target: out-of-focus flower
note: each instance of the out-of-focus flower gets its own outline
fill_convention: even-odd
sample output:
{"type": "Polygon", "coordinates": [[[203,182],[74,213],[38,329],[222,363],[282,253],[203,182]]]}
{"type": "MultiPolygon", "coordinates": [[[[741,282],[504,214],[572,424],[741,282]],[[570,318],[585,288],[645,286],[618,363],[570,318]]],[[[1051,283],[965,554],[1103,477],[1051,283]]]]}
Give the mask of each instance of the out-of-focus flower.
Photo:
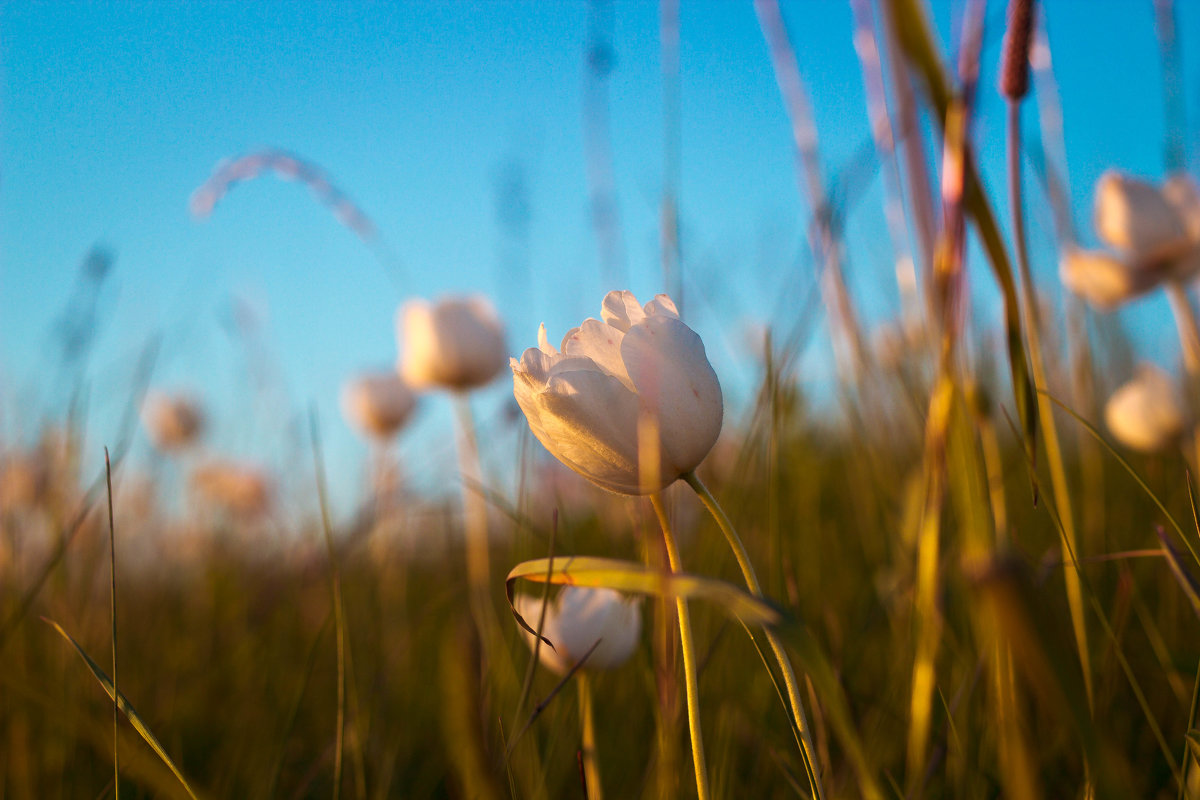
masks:
{"type": "Polygon", "coordinates": [[[1174,263],[1200,243],[1200,231],[1196,230],[1197,198],[1196,187],[1186,175],[1173,175],[1161,188],[1127,175],[1111,170],[1102,175],[1096,186],[1094,215],[1097,235],[1108,245],[1137,263],[1168,262],[1174,263]]]}
{"type": "Polygon", "coordinates": [[[211,503],[222,511],[234,516],[251,517],[264,513],[270,505],[272,491],[270,479],[257,467],[229,462],[215,462],[198,466],[191,475],[191,486],[202,500],[211,503]]]}
{"type": "Polygon", "coordinates": [[[170,394],[159,391],[151,391],[146,394],[141,407],[141,420],[151,441],[158,449],[169,452],[180,450],[193,442],[203,428],[203,415],[198,403],[191,398],[181,394],[170,394]]]}
{"type": "Polygon", "coordinates": [[[341,404],[344,416],[350,424],[368,436],[383,439],[391,437],[407,422],[415,406],[416,398],[403,380],[393,372],[365,374],[344,384],[341,395],[341,404]]]}
{"type": "Polygon", "coordinates": [[[640,494],[658,491],[700,465],[720,434],[723,412],[721,388],[699,336],[680,320],[672,300],[660,294],[643,308],[630,291],[613,291],[603,299],[602,322],[591,318],[566,334],[558,351],[548,341],[544,325],[539,330],[539,347],[525,350],[519,362],[513,358],[514,394],[536,437],[560,461],[601,487],[619,493],[640,494]],[[639,423],[643,432],[656,431],[659,455],[658,476],[639,474],[639,423]]]}
{"type": "MultiPolygon", "coordinates": [[[[553,644],[553,649],[542,643],[538,649],[539,658],[546,667],[560,674],[564,673],[587,654],[584,667],[594,669],[612,669],[624,663],[636,649],[641,627],[640,599],[626,597],[611,589],[569,586],[561,590],[556,598],[547,605],[541,635],[553,644]]],[[[536,630],[542,610],[541,596],[515,595],[513,606],[530,627],[536,630]]],[[[527,642],[532,648],[535,640],[532,634],[523,630],[527,642]]]]}
{"type": "Polygon", "coordinates": [[[1060,264],[1060,278],[1067,288],[1101,310],[1109,310],[1154,288],[1159,284],[1162,276],[1157,270],[1140,268],[1130,264],[1103,250],[1085,250],[1070,246],[1064,251],[1060,264]]]}
{"type": "Polygon", "coordinates": [[[1170,376],[1159,368],[1149,365],[1141,365],[1134,378],[1117,389],[1106,403],[1104,420],[1114,437],[1129,448],[1145,452],[1157,452],[1167,448],[1178,439],[1186,426],[1183,402],[1170,376]]]}
{"type": "Polygon", "coordinates": [[[402,341],[402,355],[399,367],[400,373],[414,388],[445,388],[458,391],[465,391],[488,383],[502,370],[507,354],[503,325],[491,303],[480,295],[465,297],[446,297],[433,304],[421,299],[406,302],[397,315],[397,329],[402,341]]]}
{"type": "Polygon", "coordinates": [[[1097,235],[1114,253],[1067,249],[1060,265],[1060,274],[1067,287],[1101,309],[1109,309],[1150,290],[1167,281],[1189,281],[1200,272],[1200,192],[1191,178],[1184,174],[1173,175],[1160,187],[1110,169],[1097,182],[1094,194],[1094,223],[1097,235]]]}

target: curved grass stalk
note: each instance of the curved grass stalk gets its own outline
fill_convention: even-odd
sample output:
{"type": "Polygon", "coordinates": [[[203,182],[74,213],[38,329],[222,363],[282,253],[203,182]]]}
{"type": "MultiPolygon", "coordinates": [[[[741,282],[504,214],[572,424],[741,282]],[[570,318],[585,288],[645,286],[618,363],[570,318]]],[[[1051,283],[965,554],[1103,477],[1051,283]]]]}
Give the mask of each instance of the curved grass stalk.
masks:
{"type": "MultiPolygon", "coordinates": [[[[824,797],[823,787],[816,766],[815,750],[801,698],[797,679],[788,657],[777,635],[767,628],[766,637],[781,671],[793,717],[793,722],[799,733],[802,745],[801,752],[814,796],[820,800],[824,797]]],[[[724,511],[711,493],[695,473],[691,472],[682,477],[695,492],[717,523],[733,552],[749,590],[756,597],[763,597],[763,593],[755,571],[743,544],[724,511]]]]}
{"type": "MultiPolygon", "coordinates": [[[[708,800],[711,796],[709,787],[700,716],[695,647],[687,601],[681,597],[676,599],[685,682],[686,700],[698,800],[708,800]]],[[[682,572],[680,555],[660,494],[651,494],[650,499],[662,530],[670,570],[674,573],[682,572]]]]}

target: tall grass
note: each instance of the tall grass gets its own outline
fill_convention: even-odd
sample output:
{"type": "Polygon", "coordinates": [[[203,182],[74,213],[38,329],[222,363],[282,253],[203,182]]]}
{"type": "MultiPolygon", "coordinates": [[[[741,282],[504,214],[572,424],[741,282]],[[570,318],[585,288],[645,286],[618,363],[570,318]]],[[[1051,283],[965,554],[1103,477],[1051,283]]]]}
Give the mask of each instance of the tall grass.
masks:
{"type": "MultiPolygon", "coordinates": [[[[507,798],[614,797],[1199,797],[1200,528],[1195,509],[1196,438],[1167,453],[1134,455],[1109,440],[1096,419],[1107,386],[1127,376],[1132,347],[1116,323],[1073,303],[1065,336],[1038,305],[1056,292],[1030,266],[1025,213],[1049,209],[1062,246],[1075,241],[1060,164],[1042,163],[1036,184],[1026,180],[1022,116],[1030,41],[1046,48],[1033,3],[1015,2],[1003,88],[1008,98],[1010,234],[1004,232],[975,164],[972,128],[984,31],[982,4],[969,5],[954,72],[948,71],[917,1],[853,4],[874,135],[887,186],[893,273],[905,297],[892,348],[871,347],[842,274],[841,246],[804,85],[780,5],[764,0],[755,5],[789,115],[825,309],[843,360],[836,409],[819,411],[797,377],[805,319],[765,337],[752,404],[728,410],[722,438],[698,471],[651,499],[604,494],[527,446],[513,456],[516,494],[488,484],[478,461],[495,439],[477,434],[462,397],[462,463],[463,504],[407,491],[394,471],[374,470],[371,502],[349,523],[329,519],[316,415],[310,435],[315,466],[289,514],[233,512],[199,502],[181,516],[148,499],[171,483],[152,476],[149,495],[122,492],[130,424],[151,368],[140,368],[109,478],[81,485],[77,460],[87,432],[78,418],[0,456],[0,797],[210,797],[507,798]],[[641,596],[650,622],[630,663],[614,670],[546,674],[526,639],[545,622],[515,618],[513,591],[551,592],[566,583],[607,586],[641,596]],[[981,330],[966,312],[966,277],[994,280],[1003,304],[1002,331],[981,330]],[[91,656],[112,646],[112,679],[91,656]],[[930,130],[940,157],[935,168],[925,160],[930,130]],[[973,239],[988,263],[967,263],[973,239]]],[[[678,6],[662,4],[667,165],[662,201],[662,280],[695,290],[680,239],[678,6]]],[[[1188,285],[1165,286],[1179,319],[1185,373],[1196,382],[1195,317],[1188,285]]],[[[1054,144],[1054,91],[1047,54],[1033,55],[1043,141],[1054,144]]],[[[593,145],[595,196],[612,193],[606,121],[593,145]]],[[[1170,4],[1158,3],[1166,65],[1179,65],[1170,4]]],[[[612,228],[600,238],[607,271],[626,268],[612,228]]],[[[525,430],[518,413],[499,424],[525,430]]],[[[1177,167],[1177,134],[1167,144],[1177,167]]]]}

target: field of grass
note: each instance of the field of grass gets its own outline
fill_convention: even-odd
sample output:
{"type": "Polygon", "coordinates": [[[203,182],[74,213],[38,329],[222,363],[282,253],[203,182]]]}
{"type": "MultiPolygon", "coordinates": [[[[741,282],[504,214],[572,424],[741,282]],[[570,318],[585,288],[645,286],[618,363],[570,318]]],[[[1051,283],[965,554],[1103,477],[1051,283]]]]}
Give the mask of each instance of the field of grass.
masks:
{"type": "MultiPolygon", "coordinates": [[[[315,435],[291,479],[311,480],[309,509],[283,514],[249,476],[191,475],[187,502],[164,502],[163,492],[181,492],[177,463],[140,479],[124,469],[128,441],[114,444],[110,487],[103,465],[80,463],[88,431],[77,419],[47,424],[33,442],[0,453],[0,799],[135,797],[256,798],[751,798],[1200,797],[1200,517],[1200,440],[1189,429],[1200,398],[1200,346],[1187,265],[1200,259],[1200,216],[1182,217],[1182,251],[1156,252],[1100,291],[1083,275],[1049,314],[1030,279],[1021,217],[1001,222],[976,175],[969,134],[980,46],[968,3],[957,68],[945,71],[916,2],[891,0],[881,34],[903,68],[936,132],[942,177],[905,175],[910,198],[923,184],[936,219],[904,207],[916,252],[911,301],[885,337],[865,335],[839,271],[834,215],[815,214],[811,234],[822,272],[819,290],[842,375],[828,411],[800,391],[799,358],[815,320],[798,310],[794,327],[769,331],[760,344],[752,404],[726,408],[720,438],[697,469],[651,497],[602,491],[543,453],[516,404],[504,421],[523,437],[513,493],[472,461],[490,440],[463,435],[463,497],[411,491],[380,449],[369,500],[351,520],[324,515],[325,460],[315,435]],[[539,664],[510,604],[511,592],[553,597],[567,583],[617,587],[637,596],[643,625],[625,664],[558,673],[539,664]],[[1172,299],[1183,357],[1176,375],[1181,419],[1151,419],[1157,396],[1122,414],[1164,433],[1132,450],[1105,403],[1135,373],[1134,342],[1096,309],[1160,290],[1172,299]],[[1003,329],[979,330],[963,319],[965,271],[1001,287],[1003,329]],[[757,598],[734,551],[741,540],[766,598],[757,598]],[[671,576],[669,549],[674,538],[686,577],[671,576]],[[965,264],[967,236],[980,242],[980,263],[965,264]],[[115,715],[110,680],[128,703],[115,715]],[[682,609],[690,612],[691,636],[679,633],[682,609]]],[[[775,4],[756,3],[794,126],[810,125],[775,4]]],[[[1013,2],[1002,87],[1018,133],[1029,44],[1020,19],[1034,4],[1013,2]]],[[[1056,220],[1064,259],[1074,246],[1048,166],[1036,190],[1011,173],[1007,190],[1056,220]]],[[[814,207],[825,210],[819,174],[807,184],[814,207]]],[[[798,134],[800,174],[813,166],[798,134]]]]}

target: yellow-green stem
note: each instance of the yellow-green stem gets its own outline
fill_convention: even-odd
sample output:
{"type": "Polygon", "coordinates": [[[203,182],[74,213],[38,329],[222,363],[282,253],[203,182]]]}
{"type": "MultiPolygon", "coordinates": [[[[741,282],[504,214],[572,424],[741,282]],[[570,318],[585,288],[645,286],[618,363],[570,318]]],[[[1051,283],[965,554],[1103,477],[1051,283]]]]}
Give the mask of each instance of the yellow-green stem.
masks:
{"type": "MultiPolygon", "coordinates": [[[[1033,281],[1026,246],[1021,187],[1020,154],[1020,103],[1010,102],[1008,117],[1008,178],[1014,229],[1015,248],[1023,289],[1024,320],[1029,349],[1029,359],[1036,391],[1038,410],[1054,497],[1060,512],[1063,560],[1077,560],[1080,555],[1070,492],[1050,399],[1047,395],[1048,385],[1040,338],[1040,326],[1033,281]]],[[[1089,709],[1093,706],[1093,681],[1080,575],[1077,568],[1064,570],[1064,575],[1070,611],[1089,709]]]]}
{"type": "MultiPolygon", "coordinates": [[[[812,791],[818,800],[824,797],[823,787],[817,769],[817,763],[808,723],[800,696],[799,685],[787,654],[775,633],[768,629],[765,634],[781,670],[796,726],[800,734],[802,745],[802,754],[805,759],[812,791]]],[[[750,592],[757,597],[762,597],[763,593],[752,564],[741,540],[725,512],[708,489],[694,472],[689,472],[682,477],[696,493],[720,528],[733,552],[750,592]]]]}
{"type": "MultiPolygon", "coordinates": [[[[689,727],[695,774],[698,800],[707,800],[711,797],[709,788],[701,725],[698,692],[698,677],[696,667],[695,647],[687,601],[679,597],[676,602],[680,633],[689,727]]],[[[677,545],[660,494],[651,494],[650,500],[659,521],[671,572],[683,572],[677,545]]]]}
{"type": "Polygon", "coordinates": [[[581,670],[576,673],[575,680],[577,686],[581,733],[581,750],[587,800],[603,800],[603,793],[596,752],[596,743],[591,682],[586,670],[581,670]]]}

